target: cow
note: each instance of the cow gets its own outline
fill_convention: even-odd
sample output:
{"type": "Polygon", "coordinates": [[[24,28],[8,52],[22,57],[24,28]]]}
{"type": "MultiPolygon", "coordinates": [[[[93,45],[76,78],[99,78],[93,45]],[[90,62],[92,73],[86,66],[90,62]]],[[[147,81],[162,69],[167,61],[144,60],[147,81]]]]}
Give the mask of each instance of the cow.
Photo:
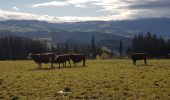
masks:
{"type": "Polygon", "coordinates": [[[132,59],[134,64],[136,64],[136,60],[144,60],[144,63],[147,64],[146,57],[147,59],[147,54],[145,53],[130,53],[131,59],[132,59]]]}
{"type": "Polygon", "coordinates": [[[59,64],[59,68],[61,63],[62,63],[64,68],[65,65],[66,67],[66,64],[67,60],[69,64],[71,67],[69,54],[61,54],[63,55],[58,55],[54,58],[53,63],[58,63],[59,64]]]}
{"type": "Polygon", "coordinates": [[[31,59],[33,59],[36,64],[38,64],[38,68],[41,68],[41,63],[46,63],[44,64],[51,63],[51,68],[53,68],[53,62],[55,61],[53,61],[55,57],[55,53],[48,53],[34,54],[30,53],[28,57],[26,58],[31,59]]]}
{"type": "Polygon", "coordinates": [[[170,52],[166,57],[166,58],[170,58],[170,52]]]}
{"type": "Polygon", "coordinates": [[[70,54],[70,58],[73,62],[74,66],[76,64],[77,67],[77,63],[82,61],[83,59],[83,66],[85,66],[86,55],[84,54],[70,54]]]}

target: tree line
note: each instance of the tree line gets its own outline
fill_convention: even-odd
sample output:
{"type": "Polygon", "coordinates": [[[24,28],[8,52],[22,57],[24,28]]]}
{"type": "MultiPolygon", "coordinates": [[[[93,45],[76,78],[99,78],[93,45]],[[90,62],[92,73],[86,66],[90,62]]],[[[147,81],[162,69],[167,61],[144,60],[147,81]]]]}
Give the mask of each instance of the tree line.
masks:
{"type": "MultiPolygon", "coordinates": [[[[131,51],[136,52],[144,52],[149,53],[147,54],[151,57],[165,57],[169,52],[170,54],[170,40],[166,40],[161,37],[162,36],[158,37],[156,35],[152,34],[149,32],[145,35],[142,33],[141,33],[138,35],[136,36],[135,34],[132,44],[131,49],[131,51]]],[[[130,50],[128,51],[129,53],[130,51],[130,50]]]]}
{"type": "MultiPolygon", "coordinates": [[[[111,52],[107,53],[107,50],[102,47],[97,46],[95,42],[95,38],[93,35],[90,42],[89,40],[89,44],[81,45],[82,46],[74,45],[70,45],[69,43],[51,44],[53,45],[49,47],[47,44],[45,44],[38,40],[34,40],[22,37],[16,36],[1,36],[0,39],[0,60],[9,60],[9,59],[13,60],[26,59],[26,58],[30,52],[35,53],[54,52],[58,54],[73,53],[81,53],[86,54],[87,58],[95,59],[97,55],[100,55],[104,52],[111,56],[115,55],[111,52]]],[[[149,56],[154,57],[165,57],[169,52],[170,54],[170,40],[166,40],[161,37],[157,37],[157,36],[149,32],[146,34],[140,33],[139,35],[135,35],[133,39],[132,45],[130,46],[126,49],[126,53],[127,55],[131,52],[144,52],[148,53],[149,56]]],[[[122,40],[120,40],[119,45],[120,46],[116,49],[119,51],[119,55],[121,56],[125,54],[125,53],[122,52],[125,51],[122,40]]]]}
{"type": "Polygon", "coordinates": [[[36,53],[40,52],[44,52],[48,50],[43,44],[38,41],[22,37],[14,36],[1,36],[0,39],[0,60],[8,60],[12,59],[10,60],[26,59],[26,58],[30,52],[36,53]]]}
{"type": "Polygon", "coordinates": [[[93,35],[90,42],[89,40],[89,44],[82,44],[80,45],[82,46],[73,44],[65,43],[60,43],[52,45],[50,50],[52,51],[50,52],[54,52],[58,54],[74,53],[76,53],[81,54],[81,53],[86,55],[86,57],[91,59],[95,59],[97,55],[101,55],[102,51],[103,51],[101,47],[97,46],[95,42],[95,38],[93,35]]]}
{"type": "Polygon", "coordinates": [[[34,40],[22,37],[16,36],[1,36],[0,39],[0,60],[16,60],[27,59],[28,54],[31,53],[40,53],[51,52],[55,52],[57,54],[74,53],[82,53],[87,55],[87,58],[90,58],[95,59],[97,54],[101,54],[101,48],[96,46],[95,42],[95,38],[93,35],[91,41],[87,44],[82,46],[72,45],[72,46],[68,43],[64,43],[52,44],[52,46],[49,46],[41,41],[37,40],[34,40]]]}

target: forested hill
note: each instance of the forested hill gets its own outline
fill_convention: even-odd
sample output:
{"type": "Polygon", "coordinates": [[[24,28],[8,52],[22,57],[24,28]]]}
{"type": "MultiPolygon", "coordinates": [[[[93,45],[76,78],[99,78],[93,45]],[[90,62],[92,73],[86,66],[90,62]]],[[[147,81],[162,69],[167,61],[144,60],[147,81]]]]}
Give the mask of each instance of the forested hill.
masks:
{"type": "Polygon", "coordinates": [[[0,31],[2,30],[6,30],[23,32],[29,32],[42,30],[51,31],[82,31],[80,32],[98,31],[113,34],[117,34],[125,36],[132,36],[139,33],[140,32],[144,32],[144,33],[148,32],[148,31],[157,35],[158,36],[162,35],[161,36],[163,37],[170,38],[170,19],[168,18],[149,18],[147,19],[140,19],[132,20],[114,21],[91,21],[81,22],[63,23],[49,23],[44,21],[30,20],[15,20],[1,21],[0,24],[0,31]]]}
{"type": "Polygon", "coordinates": [[[118,21],[90,21],[82,22],[62,23],[49,23],[44,21],[30,20],[14,20],[0,21],[0,35],[15,35],[29,38],[34,39],[48,39],[55,43],[67,42],[71,42],[77,44],[86,43],[86,44],[90,42],[92,36],[94,35],[96,39],[96,43],[101,46],[105,46],[111,49],[117,49],[119,44],[119,42],[121,39],[125,48],[130,45],[131,45],[131,41],[134,35],[136,35],[140,33],[141,32],[145,33],[150,32],[157,35],[158,37],[161,36],[165,38],[170,38],[170,19],[168,18],[149,18],[147,19],[128,20],[118,21]]]}

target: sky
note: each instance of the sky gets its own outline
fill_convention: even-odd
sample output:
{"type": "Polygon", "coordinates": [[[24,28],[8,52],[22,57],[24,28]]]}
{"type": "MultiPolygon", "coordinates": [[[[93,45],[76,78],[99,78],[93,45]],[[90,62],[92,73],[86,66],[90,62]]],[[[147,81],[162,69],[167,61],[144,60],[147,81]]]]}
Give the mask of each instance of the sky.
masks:
{"type": "Polygon", "coordinates": [[[85,21],[89,21],[102,20],[106,21],[111,20],[124,20],[128,19],[149,18],[159,18],[166,17],[170,18],[170,0],[0,0],[0,20],[18,19],[19,20],[38,20],[52,22],[66,22],[85,21]]]}

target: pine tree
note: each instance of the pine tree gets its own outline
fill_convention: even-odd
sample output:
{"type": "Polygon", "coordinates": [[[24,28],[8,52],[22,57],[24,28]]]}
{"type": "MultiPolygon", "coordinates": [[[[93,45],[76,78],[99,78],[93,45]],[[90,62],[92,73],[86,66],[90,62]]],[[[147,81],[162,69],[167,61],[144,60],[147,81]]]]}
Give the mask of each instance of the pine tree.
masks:
{"type": "Polygon", "coordinates": [[[67,53],[69,52],[69,48],[67,43],[65,43],[65,51],[64,49],[65,53],[67,53]]]}
{"type": "Polygon", "coordinates": [[[129,46],[128,47],[126,51],[126,55],[128,56],[131,50],[129,46]]]}
{"type": "Polygon", "coordinates": [[[136,52],[138,48],[137,40],[137,36],[135,34],[132,44],[132,50],[136,52]]]}
{"type": "Polygon", "coordinates": [[[96,49],[95,38],[96,37],[92,36],[91,43],[91,48],[92,58],[95,59],[96,59],[96,49]]]}

